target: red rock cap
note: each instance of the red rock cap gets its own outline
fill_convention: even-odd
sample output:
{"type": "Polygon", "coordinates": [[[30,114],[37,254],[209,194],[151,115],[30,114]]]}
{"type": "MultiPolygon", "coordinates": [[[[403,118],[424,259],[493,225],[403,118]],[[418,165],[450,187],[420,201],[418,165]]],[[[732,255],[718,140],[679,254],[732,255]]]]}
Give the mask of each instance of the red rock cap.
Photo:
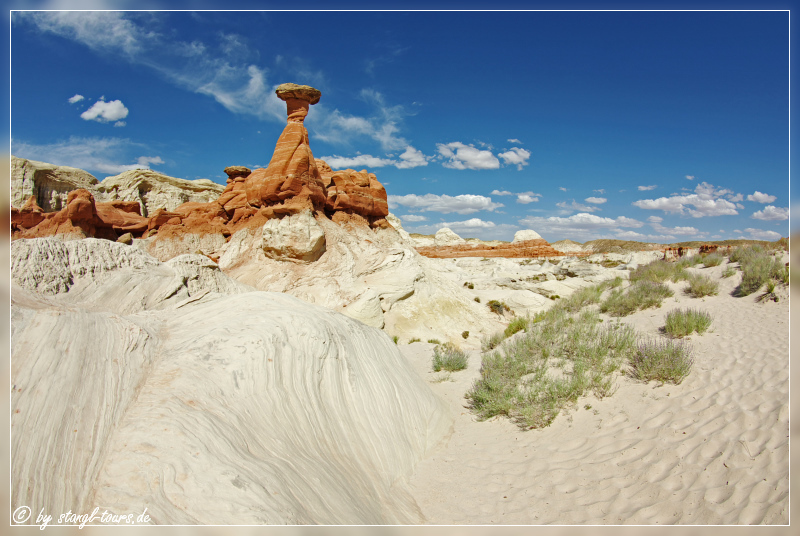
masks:
{"type": "Polygon", "coordinates": [[[286,101],[289,97],[306,101],[313,105],[319,102],[321,95],[320,91],[310,86],[291,83],[286,83],[276,87],[276,94],[280,99],[286,101]]]}

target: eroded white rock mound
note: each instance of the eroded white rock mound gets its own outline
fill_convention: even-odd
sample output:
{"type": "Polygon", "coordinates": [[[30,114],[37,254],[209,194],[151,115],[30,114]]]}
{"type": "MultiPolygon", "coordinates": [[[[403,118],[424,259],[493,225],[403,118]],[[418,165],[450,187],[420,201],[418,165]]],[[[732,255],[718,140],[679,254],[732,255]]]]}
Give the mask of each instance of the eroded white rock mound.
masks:
{"type": "Polygon", "coordinates": [[[530,229],[524,229],[516,232],[512,241],[514,243],[522,241],[533,240],[541,239],[543,237],[536,232],[530,229]]]}
{"type": "MultiPolygon", "coordinates": [[[[11,326],[11,505],[34,505],[48,512],[90,512],[96,507],[117,513],[146,512],[158,524],[353,524],[420,523],[424,519],[404,485],[416,462],[451,429],[447,408],[419,378],[385,333],[342,315],[283,294],[251,291],[230,279],[200,256],[189,255],[163,264],[153,259],[135,266],[130,260],[76,277],[68,291],[45,284],[46,294],[22,275],[23,240],[13,244],[11,326]],[[134,312],[121,302],[114,285],[125,280],[137,283],[124,290],[129,306],[137,296],[145,305],[134,312]],[[157,300],[151,294],[172,284],[188,290],[188,297],[165,293],[157,300]],[[27,290],[16,283],[27,280],[27,290]]],[[[48,251],[53,265],[75,270],[68,251],[40,238],[32,247],[48,251]]],[[[83,240],[93,257],[105,258],[117,251],[114,242],[83,240]]],[[[130,247],[131,260],[145,254],[130,247]]]]}
{"type": "Polygon", "coordinates": [[[445,226],[437,231],[434,237],[434,246],[447,246],[465,244],[466,241],[450,229],[445,226]]]}
{"type": "Polygon", "coordinates": [[[19,210],[31,196],[35,197],[39,206],[46,212],[58,211],[66,205],[67,197],[70,191],[83,188],[92,190],[99,182],[94,176],[83,170],[65,166],[57,166],[52,164],[19,158],[12,155],[10,159],[11,205],[19,210]]]}

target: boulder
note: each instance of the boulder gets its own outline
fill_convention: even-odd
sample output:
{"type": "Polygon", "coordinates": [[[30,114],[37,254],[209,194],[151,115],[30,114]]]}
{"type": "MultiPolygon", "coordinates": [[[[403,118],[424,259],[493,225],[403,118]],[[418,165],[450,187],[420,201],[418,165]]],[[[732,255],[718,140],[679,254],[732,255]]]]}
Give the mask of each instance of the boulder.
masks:
{"type": "Polygon", "coordinates": [[[327,198],[325,207],[328,212],[341,211],[356,213],[365,217],[384,218],[388,215],[388,207],[387,194],[384,187],[377,179],[375,175],[363,170],[359,172],[350,169],[339,171],[326,171],[320,174],[327,192],[327,198]]]}
{"type": "Polygon", "coordinates": [[[11,207],[11,222],[12,226],[15,230],[28,229],[34,227],[40,223],[45,219],[45,213],[38,204],[34,195],[31,195],[26,203],[19,209],[11,207]]]}
{"type": "Polygon", "coordinates": [[[325,234],[309,209],[308,210],[279,219],[274,219],[267,221],[262,230],[262,249],[267,256],[274,259],[310,262],[317,260],[325,251],[326,247],[325,234]]]}

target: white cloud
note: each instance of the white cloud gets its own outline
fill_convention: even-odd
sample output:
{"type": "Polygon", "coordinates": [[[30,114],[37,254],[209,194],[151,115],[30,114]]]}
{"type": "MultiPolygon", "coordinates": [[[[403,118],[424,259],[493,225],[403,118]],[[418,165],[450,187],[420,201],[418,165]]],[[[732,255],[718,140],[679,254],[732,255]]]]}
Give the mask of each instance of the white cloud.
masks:
{"type": "Polygon", "coordinates": [[[528,164],[528,160],[532,154],[528,151],[520,148],[514,147],[505,152],[497,154],[499,157],[503,159],[506,164],[517,165],[517,170],[522,170],[523,167],[528,164]]]}
{"type": "Polygon", "coordinates": [[[602,195],[603,194],[607,191],[604,189],[596,189],[592,191],[595,192],[596,192],[602,195]]]}
{"type": "Polygon", "coordinates": [[[427,218],[424,216],[411,214],[409,215],[399,216],[402,221],[407,222],[416,222],[427,221],[427,218]]]}
{"type": "Polygon", "coordinates": [[[534,202],[538,202],[542,194],[535,193],[531,191],[522,192],[516,193],[505,190],[500,191],[496,189],[491,192],[491,195],[504,196],[509,196],[513,195],[517,196],[517,203],[524,204],[528,204],[534,202]]]}
{"type": "Polygon", "coordinates": [[[543,217],[529,216],[519,220],[520,227],[532,229],[543,235],[547,235],[551,239],[570,238],[584,240],[606,237],[613,233],[615,235],[621,232],[623,227],[632,228],[640,228],[645,224],[637,220],[621,216],[616,218],[601,217],[596,215],[585,213],[579,213],[568,217],[543,217]]]}
{"type": "Polygon", "coordinates": [[[778,197],[770,195],[756,191],[754,193],[747,196],[747,200],[764,204],[774,202],[778,197]]]}
{"type": "Polygon", "coordinates": [[[568,214],[575,211],[590,212],[601,210],[599,207],[589,205],[585,205],[578,203],[573,199],[569,205],[566,201],[556,203],[556,206],[563,209],[563,212],[568,214]]]}
{"type": "Polygon", "coordinates": [[[85,97],[79,94],[77,94],[67,100],[70,104],[74,104],[83,100],[84,100],[85,97]]]}
{"type": "Polygon", "coordinates": [[[779,239],[783,236],[779,233],[774,231],[768,230],[763,230],[751,228],[747,228],[743,231],[749,234],[750,238],[755,240],[759,240],[774,241],[779,239]]]}
{"type": "Polygon", "coordinates": [[[499,203],[495,203],[488,197],[477,195],[465,194],[456,196],[429,194],[421,195],[409,194],[404,196],[388,195],[389,207],[393,209],[400,205],[424,212],[431,211],[447,213],[469,214],[483,210],[492,211],[505,205],[499,203]]]}
{"type": "Polygon", "coordinates": [[[648,191],[653,190],[658,187],[656,186],[658,185],[650,185],[648,186],[638,186],[638,190],[641,191],[648,191]]]}
{"type": "Polygon", "coordinates": [[[538,202],[541,195],[539,194],[526,193],[518,194],[516,202],[522,204],[528,204],[534,202],[538,202]]]}
{"type": "Polygon", "coordinates": [[[126,126],[127,123],[124,121],[116,121],[113,126],[116,127],[122,127],[126,126]]]}
{"type": "Polygon", "coordinates": [[[393,160],[376,157],[368,155],[358,155],[354,157],[326,156],[320,157],[333,169],[338,169],[353,168],[351,169],[374,168],[388,166],[397,163],[393,160]]]}
{"type": "Polygon", "coordinates": [[[426,156],[420,151],[409,145],[403,153],[399,155],[400,161],[394,165],[399,169],[406,169],[429,165],[426,156]]]}
{"type": "Polygon", "coordinates": [[[43,145],[36,145],[12,140],[12,154],[18,157],[47,162],[57,165],[74,167],[88,171],[92,173],[118,174],[131,169],[148,168],[150,163],[159,164],[164,162],[159,156],[144,156],[131,158],[128,154],[143,150],[144,146],[134,143],[127,139],[115,138],[86,138],[72,137],[65,141],[43,145]],[[125,164],[121,162],[136,160],[137,164],[125,164]]]}
{"type": "Polygon", "coordinates": [[[780,221],[789,219],[789,209],[787,208],[776,207],[771,205],[767,205],[761,210],[754,213],[750,218],[769,221],[780,221]]]}
{"type": "Polygon", "coordinates": [[[565,191],[568,191],[568,189],[564,187],[558,187],[559,190],[567,192],[565,191]]]}
{"type": "Polygon", "coordinates": [[[667,213],[687,213],[694,217],[700,217],[738,214],[735,204],[720,196],[733,194],[729,189],[717,189],[712,185],[704,182],[697,185],[693,194],[685,195],[674,195],[670,197],[663,197],[656,199],[647,199],[635,201],[633,205],[643,209],[652,210],[661,210],[667,213]],[[690,206],[695,208],[688,208],[690,206]]]}
{"type": "Polygon", "coordinates": [[[400,169],[405,169],[427,165],[427,160],[423,153],[411,146],[408,146],[405,152],[399,155],[399,160],[377,157],[368,154],[351,157],[344,157],[336,155],[328,156],[323,156],[320,158],[330,165],[334,169],[354,168],[355,169],[384,167],[385,166],[394,166],[400,169]]]}
{"type": "Polygon", "coordinates": [[[691,175],[687,175],[684,177],[688,180],[692,180],[696,177],[691,175]]]}
{"type": "Polygon", "coordinates": [[[678,226],[670,228],[662,225],[661,220],[657,221],[651,220],[652,217],[647,219],[650,221],[651,226],[657,233],[661,233],[663,235],[688,235],[697,236],[702,233],[697,228],[688,226],[678,226]]]}
{"type": "Polygon", "coordinates": [[[663,220],[663,218],[656,216],[649,216],[647,219],[648,222],[655,223],[661,223],[663,220]]]}
{"type": "MultiPolygon", "coordinates": [[[[128,115],[129,111],[120,100],[115,100],[106,102],[101,98],[79,116],[85,120],[92,120],[103,123],[106,123],[123,119],[128,115]]],[[[124,126],[124,121],[121,125],[124,126]]]]}
{"type": "Polygon", "coordinates": [[[521,144],[523,143],[519,140],[514,138],[510,139],[508,139],[506,140],[510,143],[517,144],[521,144]]]}
{"type": "Polygon", "coordinates": [[[443,163],[444,167],[455,169],[471,169],[475,170],[486,169],[496,169],[500,167],[500,161],[488,150],[481,150],[476,148],[472,145],[467,145],[460,142],[453,142],[446,144],[437,143],[438,153],[449,160],[443,163]]]}
{"type": "Polygon", "coordinates": [[[603,204],[607,202],[607,198],[597,197],[589,197],[585,199],[586,202],[594,204],[603,204]]]}

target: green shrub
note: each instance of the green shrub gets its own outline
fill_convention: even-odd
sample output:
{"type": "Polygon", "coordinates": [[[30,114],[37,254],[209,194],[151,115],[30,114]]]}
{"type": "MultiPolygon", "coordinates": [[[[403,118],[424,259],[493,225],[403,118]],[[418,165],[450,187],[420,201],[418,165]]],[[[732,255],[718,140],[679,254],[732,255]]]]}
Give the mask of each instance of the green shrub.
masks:
{"type": "Polygon", "coordinates": [[[614,290],[605,301],[601,303],[600,308],[601,312],[607,313],[612,316],[626,316],[633,313],[638,310],[654,307],[660,307],[661,303],[664,299],[673,295],[673,291],[662,283],[656,283],[646,280],[639,280],[625,291],[618,289],[614,290]]]}
{"type": "Polygon", "coordinates": [[[560,302],[559,307],[563,308],[567,311],[573,313],[579,311],[585,306],[591,304],[598,303],[604,290],[603,284],[599,285],[584,287],[576,291],[571,295],[560,302]]]}
{"type": "Polygon", "coordinates": [[[699,255],[693,255],[691,256],[686,256],[679,259],[675,264],[681,268],[685,268],[694,266],[703,263],[703,257],[699,255]]]}
{"type": "Polygon", "coordinates": [[[480,303],[481,303],[481,302],[480,298],[476,296],[474,299],[475,302],[480,303]]]}
{"type": "Polygon", "coordinates": [[[457,371],[467,368],[468,359],[468,355],[452,343],[446,343],[435,347],[432,366],[434,372],[438,372],[442,370],[451,371],[457,371]]]}
{"type": "Polygon", "coordinates": [[[554,301],[560,298],[560,296],[556,294],[552,295],[548,298],[554,301]]]}
{"type": "Polygon", "coordinates": [[[605,281],[603,284],[607,286],[607,288],[617,288],[621,286],[623,282],[623,281],[622,277],[618,276],[616,276],[613,280],[609,281],[605,281]]]}
{"type": "Polygon", "coordinates": [[[682,310],[678,309],[667,314],[665,323],[664,332],[672,337],[679,338],[689,335],[694,332],[702,335],[709,327],[712,320],[710,314],[693,309],[682,310]]]}
{"type": "Polygon", "coordinates": [[[585,311],[573,318],[562,310],[551,311],[541,321],[531,324],[525,334],[507,342],[496,350],[483,356],[481,374],[466,395],[472,409],[481,420],[498,415],[508,416],[525,429],[548,426],[566,404],[572,403],[588,392],[600,397],[609,395],[613,390],[613,375],[635,351],[637,338],[633,329],[621,324],[601,325],[597,312],[585,311]]]}
{"type": "Polygon", "coordinates": [[[399,336],[396,335],[392,337],[392,342],[393,340],[394,344],[398,344],[399,340],[399,336]]]}
{"type": "Polygon", "coordinates": [[[465,282],[463,286],[468,288],[469,289],[474,289],[474,284],[470,282],[465,282]]]}
{"type": "Polygon", "coordinates": [[[463,331],[461,335],[463,337],[461,338],[467,339],[469,336],[469,331],[465,331],[467,330],[463,331]]]}
{"type": "MultiPolygon", "coordinates": [[[[743,256],[739,262],[743,272],[742,279],[739,288],[739,295],[745,296],[757,291],[771,278],[781,281],[785,280],[785,267],[779,259],[771,256],[762,250],[760,255],[751,254],[743,256]]],[[[755,246],[748,249],[756,249],[755,246]]]]}
{"type": "Polygon", "coordinates": [[[720,276],[723,278],[727,278],[733,276],[736,272],[736,271],[733,267],[729,266],[727,266],[720,276]]]}
{"type": "Polygon", "coordinates": [[[718,294],[718,283],[703,275],[692,275],[688,280],[688,284],[684,291],[693,297],[698,298],[718,294]]]}
{"type": "Polygon", "coordinates": [[[680,384],[689,373],[694,362],[690,347],[681,341],[675,341],[667,340],[657,341],[649,340],[639,344],[630,361],[631,367],[629,373],[634,378],[645,382],[655,380],[664,383],[680,384]]]}
{"type": "Polygon", "coordinates": [[[721,255],[716,253],[713,253],[708,255],[703,258],[703,263],[704,267],[709,267],[718,266],[722,263],[724,259],[721,255]]]}
{"type": "Polygon", "coordinates": [[[680,263],[673,263],[662,260],[657,260],[645,265],[641,265],[631,272],[630,277],[631,284],[640,281],[649,281],[655,283],[660,283],[672,278],[680,263]]]}
{"type": "Polygon", "coordinates": [[[495,348],[500,345],[505,338],[506,338],[503,332],[498,332],[494,334],[483,339],[481,346],[482,351],[486,352],[495,348]]]}
{"type": "Polygon", "coordinates": [[[408,344],[411,344],[417,342],[421,342],[421,339],[416,337],[409,340],[408,344]]]}
{"type": "Polygon", "coordinates": [[[501,316],[505,311],[510,311],[510,307],[503,302],[496,300],[490,300],[487,304],[488,308],[493,312],[501,316]]]}
{"type": "Polygon", "coordinates": [[[509,337],[514,334],[520,331],[528,329],[527,328],[529,320],[524,317],[520,317],[513,319],[505,329],[504,332],[505,337],[509,337]]]}
{"type": "Polygon", "coordinates": [[[431,339],[430,339],[426,342],[433,344],[441,344],[441,342],[437,339],[433,338],[431,339]]]}

